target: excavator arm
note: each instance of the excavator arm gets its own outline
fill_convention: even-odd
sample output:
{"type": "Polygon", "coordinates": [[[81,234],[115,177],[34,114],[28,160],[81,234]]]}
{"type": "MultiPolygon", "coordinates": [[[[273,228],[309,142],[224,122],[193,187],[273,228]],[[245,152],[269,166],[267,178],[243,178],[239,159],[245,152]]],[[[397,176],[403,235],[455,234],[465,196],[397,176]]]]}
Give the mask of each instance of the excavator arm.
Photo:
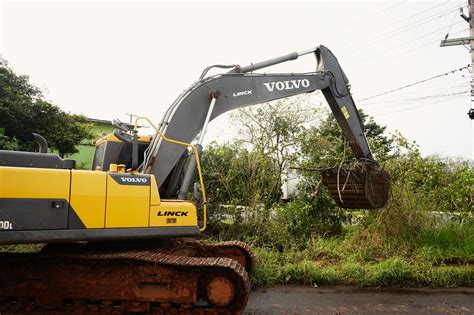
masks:
{"type": "MultiPolygon", "coordinates": [[[[183,92],[169,108],[159,126],[161,132],[169,138],[185,142],[191,142],[199,135],[198,145],[202,142],[202,137],[206,130],[209,121],[228,111],[243,107],[257,104],[305,93],[321,90],[356,157],[360,160],[375,161],[364,133],[363,126],[356,107],[349,90],[348,80],[337,59],[327,47],[321,46],[314,49],[299,53],[293,53],[244,67],[236,66],[229,72],[212,76],[206,76],[207,72],[211,67],[207,67],[200,79],[183,92]],[[280,73],[276,74],[268,73],[260,74],[252,72],[273,65],[291,60],[310,53],[314,53],[317,61],[316,71],[305,73],[280,73]]],[[[175,168],[185,166],[180,161],[186,149],[164,141],[161,137],[155,137],[145,153],[143,168],[144,172],[154,174],[161,191],[166,197],[171,197],[176,194],[177,183],[176,176],[181,176],[183,170],[175,168]]],[[[190,165],[181,186],[180,193],[181,197],[188,190],[191,178],[194,174],[194,166],[190,165]]],[[[341,195],[339,187],[337,194],[341,195]]]]}

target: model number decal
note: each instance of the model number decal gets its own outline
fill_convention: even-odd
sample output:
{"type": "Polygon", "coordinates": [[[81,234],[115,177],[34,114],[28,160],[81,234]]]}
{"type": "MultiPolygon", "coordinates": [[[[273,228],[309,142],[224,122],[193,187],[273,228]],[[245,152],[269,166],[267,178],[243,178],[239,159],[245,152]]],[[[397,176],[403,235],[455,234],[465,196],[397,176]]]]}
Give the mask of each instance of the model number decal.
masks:
{"type": "Polygon", "coordinates": [[[0,229],[6,230],[10,230],[13,229],[12,223],[9,221],[0,221],[0,229]]]}

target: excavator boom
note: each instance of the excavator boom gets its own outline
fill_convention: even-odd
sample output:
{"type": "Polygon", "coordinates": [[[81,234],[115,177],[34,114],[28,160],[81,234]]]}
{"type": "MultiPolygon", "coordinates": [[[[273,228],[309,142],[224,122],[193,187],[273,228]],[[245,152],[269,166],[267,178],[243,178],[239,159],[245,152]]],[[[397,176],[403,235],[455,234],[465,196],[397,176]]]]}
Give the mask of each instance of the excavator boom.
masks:
{"type": "MultiPolygon", "coordinates": [[[[160,131],[169,138],[191,143],[199,134],[201,140],[208,122],[222,114],[231,110],[305,93],[321,90],[357,159],[363,161],[375,161],[365,136],[363,125],[355,104],[349,90],[349,82],[337,59],[327,47],[320,47],[300,53],[294,53],[242,67],[236,65],[229,72],[212,76],[205,76],[212,67],[208,67],[197,81],[180,95],[167,111],[160,125],[160,131]],[[310,53],[314,53],[317,61],[316,71],[305,73],[267,73],[261,74],[253,72],[276,64],[292,60],[310,53]]],[[[185,171],[177,168],[184,166],[180,161],[186,149],[163,141],[162,137],[155,137],[146,151],[143,167],[145,173],[154,173],[161,192],[168,198],[173,198],[178,192],[178,178],[185,171]]],[[[377,208],[384,205],[388,197],[388,186],[389,178],[387,174],[380,177],[384,183],[380,193],[384,196],[377,198],[384,202],[363,204],[370,208],[377,208]]],[[[188,190],[194,171],[192,166],[186,172],[183,183],[179,189],[179,195],[184,196],[188,190]]],[[[359,184],[366,181],[366,170],[357,175],[359,184]]],[[[367,198],[364,190],[356,189],[362,195],[358,197],[367,198]]],[[[350,202],[346,200],[341,206],[351,207],[350,202]]],[[[330,192],[336,197],[334,189],[330,192]]],[[[340,190],[336,193],[340,197],[340,190]]],[[[382,183],[377,181],[376,186],[382,183]]],[[[331,175],[333,180],[336,175],[331,175]]]]}

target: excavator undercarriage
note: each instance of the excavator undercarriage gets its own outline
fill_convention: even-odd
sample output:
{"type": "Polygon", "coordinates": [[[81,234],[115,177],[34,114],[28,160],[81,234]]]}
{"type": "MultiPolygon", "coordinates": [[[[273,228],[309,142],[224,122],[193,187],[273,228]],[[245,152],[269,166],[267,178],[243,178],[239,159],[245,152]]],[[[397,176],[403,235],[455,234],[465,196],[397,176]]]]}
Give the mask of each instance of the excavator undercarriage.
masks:
{"type": "Polygon", "coordinates": [[[248,272],[252,269],[253,263],[248,245],[238,242],[225,242],[206,245],[196,241],[175,239],[145,244],[74,244],[46,245],[39,254],[0,253],[0,278],[2,282],[0,289],[0,310],[1,314],[18,313],[60,313],[65,312],[75,314],[141,312],[161,314],[239,314],[245,306],[249,292],[248,272]]]}

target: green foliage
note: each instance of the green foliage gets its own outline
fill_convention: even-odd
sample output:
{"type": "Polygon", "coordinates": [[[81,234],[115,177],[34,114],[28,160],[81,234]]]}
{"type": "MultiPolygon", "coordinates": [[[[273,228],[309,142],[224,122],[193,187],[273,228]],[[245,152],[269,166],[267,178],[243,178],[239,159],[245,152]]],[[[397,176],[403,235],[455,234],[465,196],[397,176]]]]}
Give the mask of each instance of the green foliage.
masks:
{"type": "Polygon", "coordinates": [[[419,160],[411,175],[411,182],[415,193],[419,193],[425,195],[427,199],[431,200],[436,203],[439,211],[452,212],[472,212],[474,209],[474,204],[472,192],[474,188],[474,163],[467,161],[443,158],[436,156],[432,156],[427,158],[419,160]]]}
{"type": "Polygon", "coordinates": [[[473,239],[474,221],[463,225],[446,226],[431,229],[409,242],[403,240],[383,239],[374,244],[371,240],[360,238],[363,229],[359,228],[342,238],[331,238],[315,237],[308,240],[303,248],[296,248],[288,249],[283,252],[264,248],[256,248],[254,252],[257,264],[255,272],[251,274],[253,283],[257,285],[271,285],[287,283],[324,284],[348,284],[366,286],[431,286],[435,287],[466,286],[474,286],[474,269],[471,264],[474,260],[473,239]]]}
{"type": "Polygon", "coordinates": [[[62,156],[68,154],[77,152],[76,146],[84,139],[91,137],[88,130],[85,117],[80,115],[72,115],[64,112],[58,107],[49,103],[42,99],[42,94],[40,90],[29,82],[28,76],[20,76],[16,74],[7,66],[6,61],[2,59],[0,62],[0,125],[3,129],[3,133],[0,136],[0,148],[5,149],[16,149],[28,151],[37,151],[37,145],[34,141],[32,135],[33,132],[41,134],[47,140],[50,147],[55,150],[62,156]]]}
{"type": "Polygon", "coordinates": [[[266,286],[289,283],[301,283],[313,285],[346,284],[364,286],[420,286],[443,287],[468,286],[474,285],[474,269],[468,265],[460,266],[433,266],[428,264],[411,261],[395,256],[385,260],[371,263],[363,262],[357,262],[346,260],[334,263],[305,259],[295,262],[288,262],[286,253],[263,251],[259,250],[255,252],[257,263],[256,270],[251,274],[252,284],[260,286],[266,286]]]}
{"type": "Polygon", "coordinates": [[[244,108],[238,111],[232,117],[242,126],[239,132],[238,143],[245,146],[250,150],[270,160],[276,173],[275,182],[275,188],[279,191],[282,183],[281,180],[283,172],[287,170],[291,165],[297,164],[301,156],[301,146],[305,136],[307,125],[314,120],[317,114],[317,110],[313,107],[304,106],[302,98],[293,98],[263,104],[259,106],[244,108]]]}
{"type": "Polygon", "coordinates": [[[443,226],[428,230],[419,238],[418,242],[420,246],[414,250],[414,256],[421,261],[429,261],[436,265],[449,264],[447,265],[468,264],[474,264],[474,221],[472,221],[462,224],[453,223],[443,226]]]}
{"type": "Polygon", "coordinates": [[[255,263],[258,267],[251,273],[253,282],[259,285],[265,285],[267,286],[274,285],[281,282],[281,267],[283,263],[281,253],[273,251],[269,251],[261,248],[256,248],[252,250],[255,258],[255,263]]]}
{"type": "Polygon", "coordinates": [[[270,206],[279,200],[281,194],[280,188],[276,183],[278,175],[277,171],[273,168],[272,161],[268,156],[255,151],[251,152],[245,149],[238,143],[231,145],[210,145],[203,153],[202,162],[206,170],[204,175],[210,204],[224,204],[231,205],[252,206],[261,203],[270,206]]]}
{"type": "Polygon", "coordinates": [[[4,128],[0,128],[0,150],[18,150],[18,144],[16,139],[14,138],[10,138],[4,135],[4,128]]]}
{"type": "MultiPolygon", "coordinates": [[[[341,160],[347,163],[354,162],[355,158],[350,149],[349,145],[345,140],[343,133],[336,120],[328,111],[321,111],[320,123],[306,129],[302,138],[301,147],[301,153],[303,157],[301,164],[304,168],[310,169],[340,165],[341,160]]],[[[386,127],[376,123],[373,118],[368,116],[360,109],[359,112],[369,144],[377,160],[384,161],[390,154],[393,149],[394,141],[393,137],[385,134],[386,127]]]]}

